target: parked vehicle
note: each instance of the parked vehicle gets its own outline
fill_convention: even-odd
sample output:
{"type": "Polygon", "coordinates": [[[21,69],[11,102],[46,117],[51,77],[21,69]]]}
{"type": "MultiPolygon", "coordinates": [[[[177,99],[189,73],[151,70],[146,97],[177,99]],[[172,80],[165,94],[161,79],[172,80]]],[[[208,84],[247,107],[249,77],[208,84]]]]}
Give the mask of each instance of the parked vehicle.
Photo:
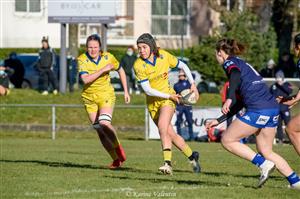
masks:
{"type": "MultiPolygon", "coordinates": [[[[20,60],[24,66],[25,70],[24,78],[22,86],[22,88],[26,88],[39,89],[39,73],[37,69],[36,68],[36,64],[38,60],[38,56],[39,57],[37,53],[33,53],[31,54],[18,54],[17,57],[20,60]]],[[[71,91],[73,90],[73,86],[76,82],[77,78],[77,74],[76,61],[70,57],[68,57],[67,60],[67,72],[68,76],[67,79],[69,83],[70,92],[71,91]]],[[[59,80],[59,56],[56,56],[56,64],[53,69],[54,73],[59,80]]]]}
{"type": "Polygon", "coordinates": [[[22,63],[24,67],[25,71],[23,82],[22,84],[22,88],[27,88],[38,89],[39,87],[39,73],[35,67],[36,64],[38,60],[38,54],[18,54],[17,57],[22,63]]]}

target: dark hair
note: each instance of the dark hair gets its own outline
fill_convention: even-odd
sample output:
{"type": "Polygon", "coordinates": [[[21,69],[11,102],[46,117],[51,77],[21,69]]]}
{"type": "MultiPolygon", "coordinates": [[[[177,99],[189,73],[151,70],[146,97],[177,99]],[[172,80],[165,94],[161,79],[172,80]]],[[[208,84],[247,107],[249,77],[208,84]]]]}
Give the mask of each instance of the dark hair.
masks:
{"type": "Polygon", "coordinates": [[[93,34],[89,36],[86,41],[86,47],[88,47],[88,42],[93,40],[98,42],[100,47],[101,47],[101,40],[99,35],[97,34],[93,34]]]}
{"type": "Polygon", "coordinates": [[[44,42],[48,43],[48,37],[44,36],[42,38],[42,42],[44,42]]]}
{"type": "Polygon", "coordinates": [[[158,48],[154,39],[151,34],[147,33],[145,33],[140,36],[139,37],[137,40],[137,44],[142,43],[143,43],[147,44],[150,48],[151,54],[153,51],[154,55],[159,56],[159,48],[158,48]]]}
{"type": "Polygon", "coordinates": [[[225,38],[220,40],[219,40],[216,45],[216,50],[218,51],[223,50],[226,54],[231,55],[238,55],[243,53],[245,49],[244,45],[241,44],[236,41],[237,40],[225,38]]]}
{"type": "Polygon", "coordinates": [[[295,45],[296,45],[300,44],[300,33],[296,34],[298,35],[295,35],[294,39],[295,45]]]}

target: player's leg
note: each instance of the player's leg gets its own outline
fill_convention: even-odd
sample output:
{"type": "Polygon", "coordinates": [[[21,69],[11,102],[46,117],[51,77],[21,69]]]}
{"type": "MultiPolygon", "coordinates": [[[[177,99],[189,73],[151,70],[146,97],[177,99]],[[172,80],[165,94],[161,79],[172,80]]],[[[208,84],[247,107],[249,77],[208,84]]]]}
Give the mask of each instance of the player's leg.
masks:
{"type": "Polygon", "coordinates": [[[164,165],[159,168],[160,171],[165,174],[172,174],[172,169],[171,165],[172,153],[171,148],[172,150],[172,142],[171,138],[168,133],[168,128],[171,121],[172,117],[174,113],[174,108],[170,106],[165,106],[160,108],[159,113],[158,119],[155,121],[157,125],[159,132],[162,144],[163,153],[164,161],[164,165]]]}
{"type": "Polygon", "coordinates": [[[116,131],[111,123],[113,111],[113,108],[109,107],[104,107],[106,108],[101,108],[100,111],[99,118],[98,118],[100,126],[101,126],[104,132],[106,137],[109,139],[113,146],[113,148],[114,148],[119,160],[121,161],[121,163],[125,161],[126,159],[125,151],[124,150],[117,136],[116,131]]]}
{"type": "Polygon", "coordinates": [[[188,158],[193,168],[193,170],[196,174],[197,173],[201,172],[201,168],[199,162],[199,153],[196,151],[193,152],[189,145],[184,141],[184,139],[175,132],[171,123],[169,123],[168,132],[173,144],[188,158]]]}
{"type": "Polygon", "coordinates": [[[260,132],[256,137],[256,143],[258,151],[263,155],[263,157],[273,162],[276,166],[280,173],[282,173],[288,180],[292,187],[295,186],[299,186],[298,188],[300,188],[300,182],[299,176],[295,173],[286,161],[285,159],[284,159],[272,150],[273,142],[275,135],[275,128],[263,128],[260,132]]]}
{"type": "Polygon", "coordinates": [[[256,154],[253,150],[244,144],[240,143],[240,139],[247,137],[257,132],[259,130],[258,129],[247,124],[243,122],[238,119],[235,119],[227,129],[222,135],[221,142],[224,148],[230,152],[238,156],[248,160],[251,161],[256,154]]]}
{"type": "Polygon", "coordinates": [[[291,141],[295,149],[299,156],[300,156],[300,113],[299,113],[291,119],[287,126],[287,128],[286,130],[291,141]]]}
{"type": "Polygon", "coordinates": [[[240,139],[247,137],[257,132],[259,129],[255,127],[249,125],[245,123],[238,118],[232,122],[228,128],[222,135],[221,142],[224,148],[230,152],[240,157],[252,162],[252,163],[260,168],[261,172],[260,180],[259,181],[258,185],[259,187],[263,185],[266,181],[268,178],[270,173],[274,170],[275,166],[275,165],[272,161],[267,160],[261,155],[259,153],[255,153],[251,148],[246,145],[242,143],[240,143],[240,139]]]}
{"type": "Polygon", "coordinates": [[[176,107],[176,114],[177,118],[176,119],[176,124],[175,122],[176,126],[177,134],[181,136],[182,136],[181,126],[183,121],[183,107],[179,105],[179,106],[176,107]]]}
{"type": "Polygon", "coordinates": [[[100,114],[96,112],[95,112],[88,113],[88,115],[90,120],[93,124],[94,129],[95,129],[102,144],[105,149],[109,154],[113,160],[119,159],[118,158],[112,143],[108,137],[105,134],[102,128],[99,123],[98,119],[99,115],[100,114]]]}
{"type": "Polygon", "coordinates": [[[94,128],[97,132],[99,138],[106,151],[107,151],[113,160],[113,162],[110,166],[110,168],[115,168],[120,166],[121,165],[114,147],[113,144],[109,138],[106,134],[99,122],[99,119],[100,111],[98,111],[98,100],[97,102],[94,98],[94,96],[89,96],[86,98],[82,98],[84,102],[86,111],[87,111],[89,118],[94,128]]]}

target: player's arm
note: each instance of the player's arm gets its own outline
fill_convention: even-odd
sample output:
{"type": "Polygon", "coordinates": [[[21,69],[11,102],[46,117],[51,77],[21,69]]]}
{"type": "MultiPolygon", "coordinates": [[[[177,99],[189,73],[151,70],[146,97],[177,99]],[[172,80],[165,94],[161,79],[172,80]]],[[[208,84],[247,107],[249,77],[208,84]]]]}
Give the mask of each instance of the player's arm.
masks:
{"type": "Polygon", "coordinates": [[[172,95],[164,93],[152,88],[150,85],[149,81],[147,80],[143,80],[145,81],[140,82],[142,88],[146,94],[146,95],[151,96],[163,98],[168,99],[170,99],[178,103],[179,103],[179,97],[176,93],[176,95],[172,95]]]}
{"type": "Polygon", "coordinates": [[[235,115],[244,107],[242,102],[241,101],[237,101],[231,108],[229,112],[226,114],[221,115],[218,119],[217,117],[217,120],[219,124],[234,116],[235,115]]]}
{"type": "Polygon", "coordinates": [[[88,84],[93,82],[102,75],[107,73],[113,69],[114,67],[114,65],[112,64],[107,64],[105,67],[99,70],[94,73],[90,74],[83,72],[85,71],[81,72],[80,71],[80,76],[84,84],[88,84]]]}
{"type": "Polygon", "coordinates": [[[121,83],[123,87],[124,90],[124,94],[125,102],[128,103],[130,102],[130,96],[128,92],[127,82],[126,79],[126,75],[124,70],[121,66],[118,71],[117,69],[117,71],[120,77],[121,83]]]}
{"type": "Polygon", "coordinates": [[[227,114],[223,114],[218,118],[210,121],[205,124],[206,129],[209,130],[209,129],[222,123],[228,119],[232,117],[236,114],[244,107],[242,102],[241,101],[237,101],[237,103],[236,103],[232,106],[230,110],[227,114]]]}
{"type": "Polygon", "coordinates": [[[241,73],[238,68],[234,67],[230,70],[229,75],[229,85],[228,96],[222,108],[222,112],[225,114],[227,114],[230,110],[234,104],[236,104],[237,101],[236,96],[236,91],[240,85],[241,81],[240,79],[241,75],[241,73]]]}

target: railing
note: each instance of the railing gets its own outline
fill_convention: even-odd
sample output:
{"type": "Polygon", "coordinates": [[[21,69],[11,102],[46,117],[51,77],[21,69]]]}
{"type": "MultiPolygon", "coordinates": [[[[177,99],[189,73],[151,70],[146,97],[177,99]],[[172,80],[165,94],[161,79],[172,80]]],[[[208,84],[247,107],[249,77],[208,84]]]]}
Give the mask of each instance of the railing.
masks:
{"type": "MultiPolygon", "coordinates": [[[[56,119],[57,121],[56,109],[57,107],[68,108],[81,108],[85,107],[83,105],[75,104],[0,104],[0,108],[9,108],[7,107],[16,108],[46,108],[51,107],[51,136],[53,140],[55,140],[57,131],[57,126],[56,119]]],[[[146,106],[142,105],[116,105],[115,108],[138,109],[144,109],[145,113],[145,139],[148,140],[148,131],[149,115],[146,106]]]]}

